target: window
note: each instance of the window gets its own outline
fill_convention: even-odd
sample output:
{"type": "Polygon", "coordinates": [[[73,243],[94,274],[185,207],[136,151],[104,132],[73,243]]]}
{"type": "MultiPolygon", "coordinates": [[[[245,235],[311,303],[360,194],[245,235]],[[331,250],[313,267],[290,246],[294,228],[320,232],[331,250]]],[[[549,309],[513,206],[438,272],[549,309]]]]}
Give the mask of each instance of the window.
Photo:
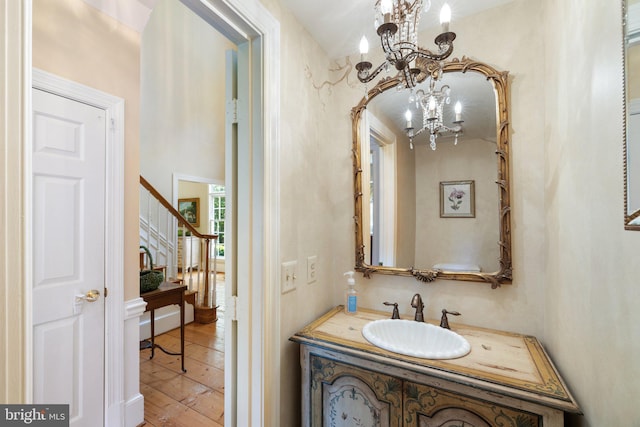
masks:
{"type": "Polygon", "coordinates": [[[225,226],[225,209],[226,205],[225,198],[225,188],[226,187],[214,184],[209,184],[209,234],[218,234],[218,238],[216,246],[216,254],[218,258],[224,258],[225,226]]]}

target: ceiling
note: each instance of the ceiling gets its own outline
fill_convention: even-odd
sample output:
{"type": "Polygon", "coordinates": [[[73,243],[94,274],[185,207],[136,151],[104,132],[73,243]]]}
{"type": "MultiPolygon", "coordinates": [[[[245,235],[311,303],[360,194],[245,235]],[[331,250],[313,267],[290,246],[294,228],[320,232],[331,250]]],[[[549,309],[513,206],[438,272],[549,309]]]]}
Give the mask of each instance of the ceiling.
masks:
{"type": "MultiPolygon", "coordinates": [[[[357,53],[360,39],[364,34],[367,38],[371,46],[375,46],[375,41],[378,37],[374,25],[374,0],[282,0],[301,24],[324,49],[330,58],[334,59],[357,53]]],[[[469,16],[494,7],[508,3],[514,0],[426,0],[431,6],[421,19],[420,27],[421,31],[439,25],[439,11],[444,3],[448,2],[452,10],[452,17],[451,30],[455,32],[455,20],[465,16],[469,16]]],[[[434,39],[439,31],[434,31],[434,39]]]]}

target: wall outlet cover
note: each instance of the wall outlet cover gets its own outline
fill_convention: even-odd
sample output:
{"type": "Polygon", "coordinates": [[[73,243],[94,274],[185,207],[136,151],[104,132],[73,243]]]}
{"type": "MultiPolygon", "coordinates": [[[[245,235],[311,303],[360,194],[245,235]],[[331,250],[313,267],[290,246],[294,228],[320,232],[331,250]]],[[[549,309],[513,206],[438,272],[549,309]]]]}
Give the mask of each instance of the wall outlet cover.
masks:
{"type": "Polygon", "coordinates": [[[318,256],[314,255],[313,256],[309,256],[307,259],[307,283],[310,284],[316,282],[317,278],[317,257],[318,256]]]}

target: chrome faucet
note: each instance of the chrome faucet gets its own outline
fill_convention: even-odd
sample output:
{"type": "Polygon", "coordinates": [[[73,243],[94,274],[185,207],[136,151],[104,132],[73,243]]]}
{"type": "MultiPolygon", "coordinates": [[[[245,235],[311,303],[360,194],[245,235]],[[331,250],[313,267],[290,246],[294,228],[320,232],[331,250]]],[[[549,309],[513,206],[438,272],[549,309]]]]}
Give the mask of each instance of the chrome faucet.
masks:
{"type": "Polygon", "coordinates": [[[423,311],[424,305],[421,297],[420,294],[415,294],[412,299],[411,302],[411,306],[415,308],[416,310],[414,320],[420,322],[424,322],[424,318],[423,311]]]}

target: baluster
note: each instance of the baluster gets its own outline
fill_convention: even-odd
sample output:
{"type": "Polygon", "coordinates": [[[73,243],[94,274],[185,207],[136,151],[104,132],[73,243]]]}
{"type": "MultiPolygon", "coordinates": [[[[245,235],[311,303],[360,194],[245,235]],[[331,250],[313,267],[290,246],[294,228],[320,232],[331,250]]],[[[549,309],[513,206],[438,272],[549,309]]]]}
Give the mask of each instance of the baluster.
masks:
{"type": "Polygon", "coordinates": [[[213,294],[212,298],[213,302],[213,307],[217,307],[217,250],[218,252],[217,245],[218,240],[217,237],[213,240],[214,249],[213,254],[213,267],[212,271],[213,279],[213,290],[212,294],[213,294]]]}
{"type": "Polygon", "coordinates": [[[155,219],[156,225],[155,227],[156,231],[156,243],[155,256],[156,264],[161,264],[159,255],[160,251],[161,243],[160,220],[160,216],[161,206],[160,202],[156,200],[156,221],[155,219]]]}
{"type": "Polygon", "coordinates": [[[204,305],[210,308],[212,307],[211,302],[210,282],[209,271],[209,256],[210,244],[209,246],[210,240],[208,239],[204,239],[204,255],[205,275],[204,286],[205,290],[204,301],[204,305]]]}
{"type": "Polygon", "coordinates": [[[151,210],[150,206],[151,200],[151,196],[150,192],[147,192],[147,202],[146,213],[147,219],[146,217],[147,227],[146,245],[148,249],[150,247],[151,237],[151,231],[152,231],[150,214],[151,210]]]}
{"type": "Polygon", "coordinates": [[[171,260],[170,253],[170,245],[169,247],[170,239],[170,221],[171,215],[169,215],[169,211],[165,207],[166,217],[166,222],[164,246],[165,248],[165,256],[166,276],[165,281],[169,277],[176,277],[173,273],[170,260],[171,260]]]}
{"type": "Polygon", "coordinates": [[[197,243],[199,248],[198,258],[199,256],[198,270],[199,268],[198,281],[198,288],[202,290],[204,294],[203,299],[202,305],[206,305],[206,286],[207,282],[206,277],[206,264],[203,264],[204,257],[203,252],[203,239],[199,238],[197,243]]]}
{"type": "Polygon", "coordinates": [[[193,291],[193,275],[192,260],[193,256],[192,237],[187,238],[186,233],[186,229],[183,235],[184,242],[183,245],[183,265],[184,263],[183,272],[183,276],[188,273],[188,287],[189,291],[193,291]],[[190,249],[187,252],[187,243],[190,249]]]}

